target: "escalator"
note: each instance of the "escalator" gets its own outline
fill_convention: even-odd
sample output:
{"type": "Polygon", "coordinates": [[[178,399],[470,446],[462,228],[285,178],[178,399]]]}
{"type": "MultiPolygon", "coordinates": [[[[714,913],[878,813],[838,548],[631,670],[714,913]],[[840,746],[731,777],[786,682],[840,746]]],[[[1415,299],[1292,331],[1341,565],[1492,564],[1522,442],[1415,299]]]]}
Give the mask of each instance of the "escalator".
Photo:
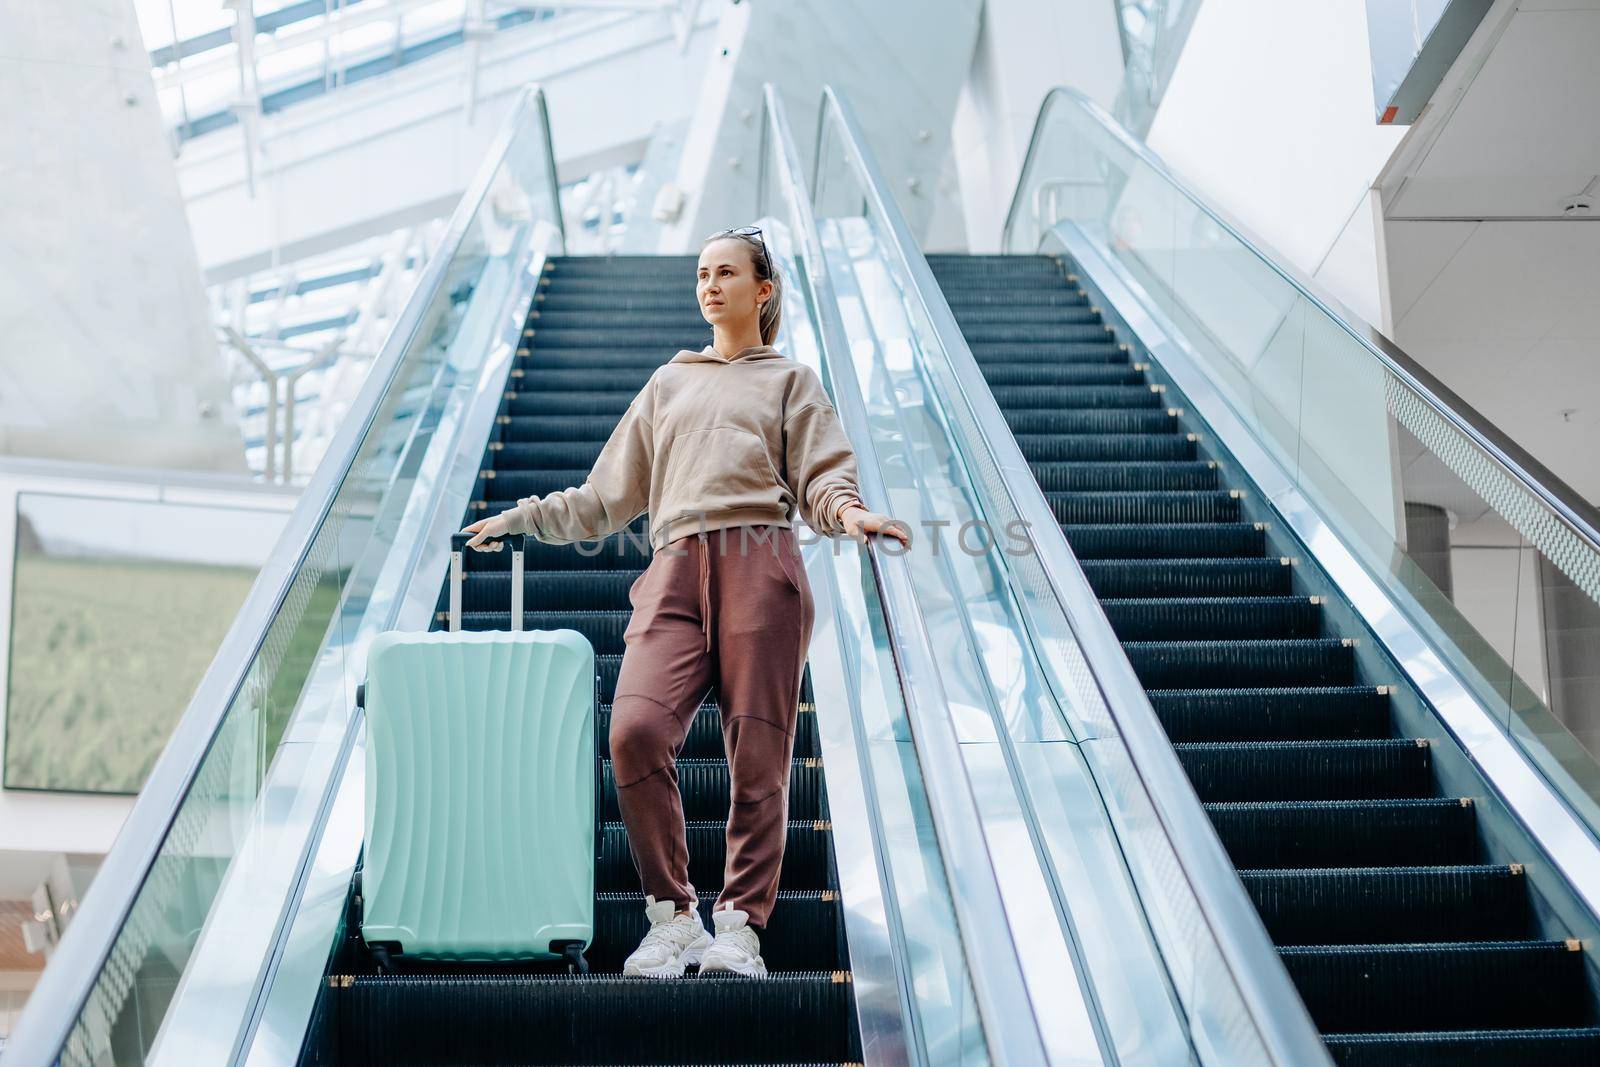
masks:
{"type": "MultiPolygon", "coordinates": [[[[330,959],[303,1065],[383,1064],[853,1062],[861,1058],[809,667],[804,677],[790,788],[790,818],[778,901],[761,946],[770,977],[758,981],[731,975],[659,980],[620,977],[623,962],[649,928],[606,754],[609,717],[631,611],[627,591],[650,560],[643,516],[596,552],[526,540],[524,627],[578,630],[594,645],[600,688],[596,755],[602,795],[598,810],[594,941],[587,951],[589,974],[568,975],[561,964],[462,964],[395,958],[392,973],[382,973],[358,936],[359,882],[350,889],[344,938],[330,959]]],[[[582,484],[623,412],[657,366],[679,349],[709,344],[709,330],[691,299],[695,256],[551,257],[541,279],[462,526],[515,505],[516,499],[582,484]]],[[[729,785],[714,684],[700,705],[678,763],[688,834],[691,880],[702,894],[700,909],[706,925],[722,878],[729,785]]],[[[462,629],[510,630],[510,552],[468,552],[463,555],[462,629]]],[[[432,629],[446,627],[447,586],[441,591],[432,629]]]]}
{"type": "MultiPolygon", "coordinates": [[[[649,927],[608,759],[609,717],[631,611],[628,590],[650,560],[646,516],[594,547],[525,542],[522,627],[578,630],[595,647],[597,682],[594,936],[583,961],[445,962],[372,952],[360,937],[365,741],[359,694],[371,641],[387,631],[447,629],[454,533],[526,496],[582,484],[628,405],[660,363],[711,338],[693,298],[695,256],[570,257],[542,91],[524,87],[149,780],[6,1048],[7,1064],[70,1067],[125,1063],[488,1064],[941,1063],[952,1048],[968,1063],[987,1060],[990,1040],[1015,1063],[1043,1063],[999,894],[951,732],[941,732],[938,671],[925,634],[899,621],[915,617],[905,562],[880,553],[878,539],[807,562],[819,618],[800,692],[781,883],[761,947],[768,977],[623,978],[621,965],[649,927]]],[[[769,253],[788,281],[781,344],[840,391],[829,358],[841,352],[835,308],[812,292],[816,267],[795,262],[809,224],[801,170],[773,86],[766,86],[764,121],[777,165],[765,170],[778,217],[762,216],[769,253]]],[[[708,686],[678,760],[692,877],[706,921],[724,870],[729,780],[715,684],[708,686]]],[[[466,630],[509,630],[511,552],[462,551],[461,624],[466,630]]],[[[862,460],[862,490],[882,494],[875,466],[862,460]]]]}
{"type": "Polygon", "coordinates": [[[1481,819],[1507,820],[1503,803],[1485,782],[1470,791],[1444,788],[1437,764],[1466,764],[1448,733],[1416,736],[1417,712],[1430,710],[1417,685],[1359,625],[1339,590],[1137,338],[1107,322],[1069,261],[1052,255],[928,255],[928,264],[1012,433],[1330,1052],[1339,1064],[1591,1062],[1600,1054],[1600,1003],[1586,946],[1530,888],[1526,872],[1546,859],[1491,847],[1481,819]]]}

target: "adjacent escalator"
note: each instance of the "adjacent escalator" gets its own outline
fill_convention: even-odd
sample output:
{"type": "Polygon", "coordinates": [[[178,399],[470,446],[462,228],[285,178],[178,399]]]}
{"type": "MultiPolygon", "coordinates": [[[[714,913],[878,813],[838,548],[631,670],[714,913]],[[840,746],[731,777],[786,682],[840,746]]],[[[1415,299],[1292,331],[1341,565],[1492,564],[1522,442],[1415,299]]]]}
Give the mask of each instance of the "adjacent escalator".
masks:
{"type": "Polygon", "coordinates": [[[1335,1060],[1343,1064],[1590,1062],[1600,1054],[1596,988],[1583,945],[1535,905],[1523,864],[1540,858],[1490,856],[1478,823],[1481,804],[1499,804],[1487,787],[1472,798],[1448,794],[1439,786],[1432,741],[1405,735],[1394,712],[1398,700],[1427,707],[1396,663],[1369,647],[1363,655],[1336,587],[1274,515],[1189,407],[1131,336],[1118,336],[1060,258],[1044,255],[929,255],[928,260],[996,400],[1335,1060]]]}
{"type": "MultiPolygon", "coordinates": [[[[606,756],[609,713],[631,611],[627,591],[650,560],[643,517],[625,535],[606,538],[599,553],[527,540],[524,628],[574,628],[593,642],[601,681],[596,760],[602,792],[597,827],[595,938],[587,953],[589,974],[570,974],[559,964],[463,964],[396,958],[392,973],[382,973],[358,938],[359,881],[351,889],[344,935],[330,963],[303,1062],[308,1064],[667,1063],[842,1063],[861,1059],[809,672],[804,679],[790,790],[790,819],[778,903],[761,943],[769,978],[687,976],[667,981],[621,977],[621,964],[648,926],[606,756]]],[[[508,508],[520,497],[582,484],[621,415],[654,370],[680,348],[700,348],[710,334],[690,297],[694,256],[553,258],[542,277],[464,524],[508,508]]],[[[722,878],[729,785],[714,685],[705,695],[679,760],[693,882],[700,890],[705,921],[722,878]]],[[[465,552],[462,627],[476,630],[509,629],[510,552],[465,552]]],[[[433,629],[445,627],[446,588],[433,629]]]]}

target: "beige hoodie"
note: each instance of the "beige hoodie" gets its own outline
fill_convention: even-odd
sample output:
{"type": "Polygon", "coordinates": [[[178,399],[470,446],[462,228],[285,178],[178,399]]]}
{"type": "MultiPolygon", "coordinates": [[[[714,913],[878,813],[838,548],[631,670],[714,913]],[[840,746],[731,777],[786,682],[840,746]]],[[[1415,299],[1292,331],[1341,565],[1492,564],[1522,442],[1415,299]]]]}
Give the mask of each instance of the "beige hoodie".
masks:
{"type": "Polygon", "coordinates": [[[622,416],[583,485],[521,500],[502,513],[511,533],[527,533],[546,543],[563,544],[605,538],[648,510],[650,543],[655,551],[687,534],[752,523],[792,527],[796,508],[806,523],[823,535],[843,534],[842,511],[847,505],[861,506],[855,455],[817,374],[767,345],[748,347],[727,359],[709,345],[700,351],[682,350],[655,371],[622,416]]]}

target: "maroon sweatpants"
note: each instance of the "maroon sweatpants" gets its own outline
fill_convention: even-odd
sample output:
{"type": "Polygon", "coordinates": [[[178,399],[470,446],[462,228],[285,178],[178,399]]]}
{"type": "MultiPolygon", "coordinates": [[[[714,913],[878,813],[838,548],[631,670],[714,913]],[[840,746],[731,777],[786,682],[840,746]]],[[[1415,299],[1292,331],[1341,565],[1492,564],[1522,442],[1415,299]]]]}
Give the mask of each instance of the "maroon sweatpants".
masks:
{"type": "Polygon", "coordinates": [[[610,745],[621,813],[645,894],[686,908],[699,898],[688,878],[688,851],[676,763],[696,710],[713,684],[717,689],[731,782],[726,864],[717,907],[744,910],[752,927],[764,928],[776,898],[787,824],[789,776],[801,683],[815,608],[793,528],[768,525],[730,527],[681,537],[659,550],[628,592],[633,609],[613,705],[610,745]]]}

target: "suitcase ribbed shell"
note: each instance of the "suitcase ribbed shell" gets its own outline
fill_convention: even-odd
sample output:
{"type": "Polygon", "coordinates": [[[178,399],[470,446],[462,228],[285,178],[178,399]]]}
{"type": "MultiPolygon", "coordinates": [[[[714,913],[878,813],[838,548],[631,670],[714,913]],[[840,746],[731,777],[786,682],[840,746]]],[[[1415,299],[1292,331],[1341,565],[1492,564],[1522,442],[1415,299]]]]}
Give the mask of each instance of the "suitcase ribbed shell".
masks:
{"type": "Polygon", "coordinates": [[[363,937],[369,942],[400,942],[404,954],[461,960],[549,957],[552,941],[591,941],[593,935],[595,799],[595,656],[589,641],[574,629],[513,632],[386,632],[375,638],[369,655],[365,705],[367,725],[363,937]]]}

